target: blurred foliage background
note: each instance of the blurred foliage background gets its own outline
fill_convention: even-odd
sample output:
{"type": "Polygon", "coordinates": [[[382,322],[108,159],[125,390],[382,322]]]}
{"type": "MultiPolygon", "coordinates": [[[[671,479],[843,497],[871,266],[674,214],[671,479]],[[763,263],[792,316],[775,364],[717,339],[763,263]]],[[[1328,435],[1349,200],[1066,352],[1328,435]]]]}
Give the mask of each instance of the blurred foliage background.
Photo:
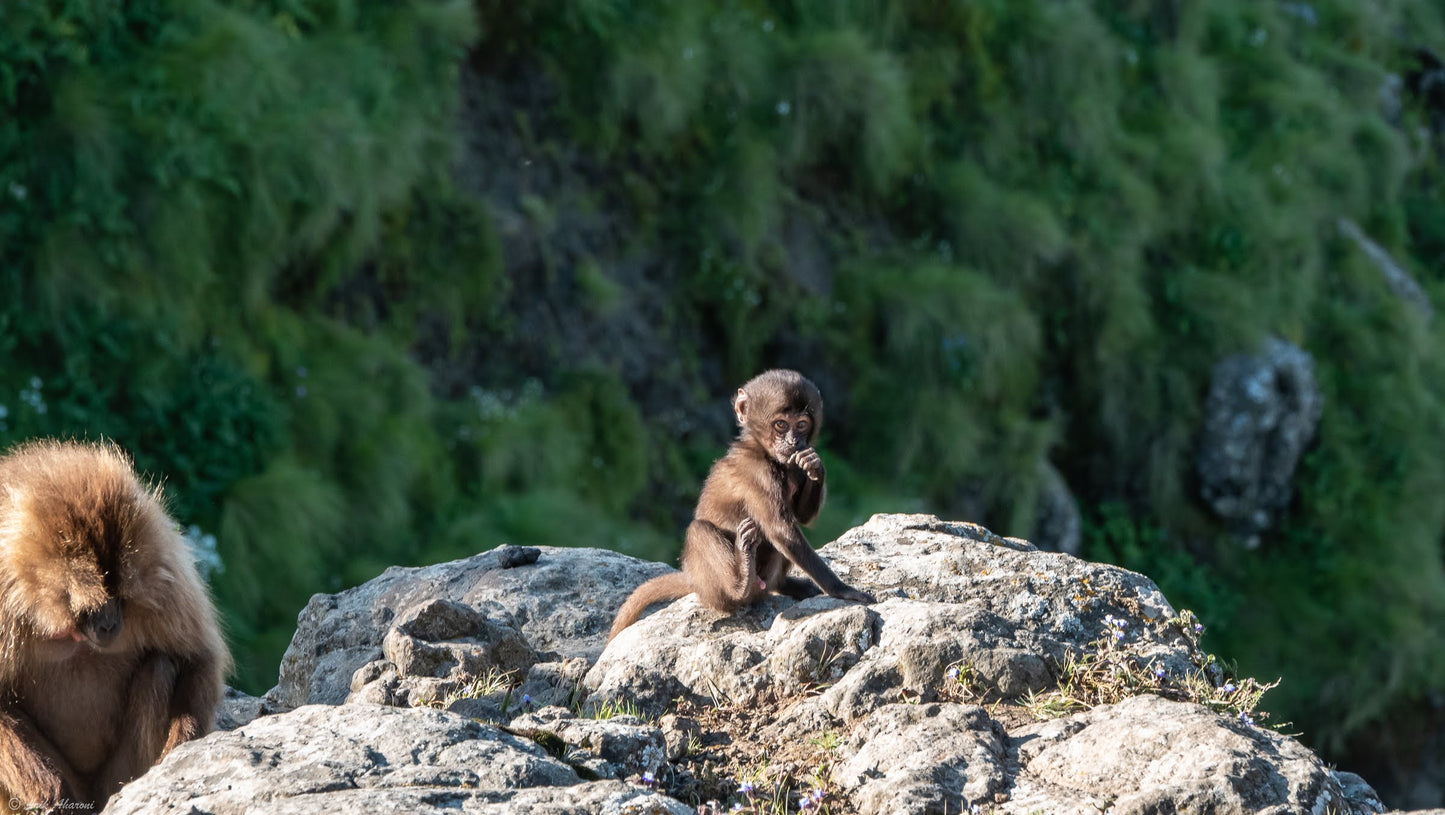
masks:
{"type": "Polygon", "coordinates": [[[1441,12],[1428,0],[1257,2],[1250,0],[705,0],[575,0],[571,2],[275,0],[39,0],[0,5],[0,443],[42,435],[116,438],[166,490],[177,518],[218,564],[211,577],[238,659],[236,685],[264,692],[309,594],[357,584],[389,565],[435,562],[509,542],[607,547],[654,559],[674,558],[698,483],[731,434],[727,394],[763,367],[796,366],[820,384],[829,405],[823,443],[833,496],[812,539],[822,543],[876,511],[925,511],[982,521],[1003,534],[1031,535],[1046,461],[1062,473],[1084,512],[1084,554],[1145,572],[1210,626],[1211,647],[1253,674],[1286,680],[1265,702],[1330,756],[1347,755],[1445,691],[1444,338],[1336,228],[1349,217],[1407,266],[1434,302],[1445,302],[1445,185],[1429,101],[1399,89],[1423,47],[1445,48],[1441,12]],[[1213,365],[1276,335],[1311,353],[1326,407],[1286,519],[1248,552],[1202,506],[1191,483],[1195,440],[1213,365]]]}

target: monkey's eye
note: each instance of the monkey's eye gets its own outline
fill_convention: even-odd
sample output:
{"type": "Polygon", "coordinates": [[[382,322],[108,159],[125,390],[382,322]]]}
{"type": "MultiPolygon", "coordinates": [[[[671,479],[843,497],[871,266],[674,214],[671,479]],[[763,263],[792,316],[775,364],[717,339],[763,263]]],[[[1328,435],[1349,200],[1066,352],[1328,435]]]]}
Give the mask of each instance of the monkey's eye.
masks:
{"type": "Polygon", "coordinates": [[[781,433],[786,433],[789,426],[786,420],[779,419],[774,422],[773,426],[776,432],[781,433]]]}
{"type": "Polygon", "coordinates": [[[798,433],[806,434],[809,430],[811,424],[805,419],[799,421],[796,426],[796,429],[798,433]]]}

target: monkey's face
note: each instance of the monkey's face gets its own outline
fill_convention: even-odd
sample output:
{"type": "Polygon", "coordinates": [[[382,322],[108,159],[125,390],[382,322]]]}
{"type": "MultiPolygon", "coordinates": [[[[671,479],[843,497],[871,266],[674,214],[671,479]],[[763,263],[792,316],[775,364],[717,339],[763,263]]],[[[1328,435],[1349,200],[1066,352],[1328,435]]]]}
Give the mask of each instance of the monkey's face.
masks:
{"type": "Polygon", "coordinates": [[[66,659],[86,648],[106,652],[115,648],[125,632],[124,605],[118,594],[119,565],[103,563],[94,547],[74,546],[59,538],[49,556],[26,565],[18,576],[27,585],[31,603],[27,616],[34,633],[35,656],[47,661],[66,659]]]}
{"type": "Polygon", "coordinates": [[[125,558],[127,543],[134,535],[132,504],[110,495],[69,494],[63,502],[52,501],[44,489],[28,494],[14,496],[0,541],[0,579],[5,584],[0,592],[11,616],[27,624],[34,656],[45,661],[65,660],[86,648],[109,652],[125,647],[125,609],[122,588],[127,569],[125,558]]]}
{"type": "Polygon", "coordinates": [[[733,406],[736,418],[745,438],[763,447],[771,458],[785,464],[797,453],[811,447],[821,421],[822,399],[816,387],[795,371],[773,370],[760,375],[747,383],[734,395],[733,406]]]}
{"type": "Polygon", "coordinates": [[[774,459],[783,463],[788,462],[794,454],[811,446],[815,426],[810,416],[804,413],[792,413],[784,412],[773,415],[764,435],[760,434],[759,438],[771,438],[767,448],[774,459]]]}

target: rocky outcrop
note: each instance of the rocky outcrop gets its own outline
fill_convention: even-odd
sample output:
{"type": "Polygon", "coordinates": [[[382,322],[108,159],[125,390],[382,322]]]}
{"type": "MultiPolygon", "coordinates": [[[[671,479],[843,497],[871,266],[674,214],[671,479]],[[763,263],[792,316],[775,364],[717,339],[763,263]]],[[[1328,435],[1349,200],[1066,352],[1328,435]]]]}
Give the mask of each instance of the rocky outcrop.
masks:
{"type": "Polygon", "coordinates": [[[600,698],[626,698],[646,712],[662,713],[677,696],[749,706],[771,696],[792,697],[816,687],[824,690],[802,704],[847,723],[903,696],[932,702],[950,667],[967,663],[984,686],[1008,698],[1043,690],[1055,681],[1049,666],[1086,649],[1110,614],[1135,618],[1141,655],[1181,673],[1193,667],[1172,645],[1166,621],[1175,614],[1153,582],[1132,572],[1037,550],[1022,540],[1001,538],[976,525],[946,523],[930,516],[879,516],[825,548],[834,569],[847,584],[867,586],[881,601],[868,607],[821,596],[797,603],[779,596],[730,617],[721,617],[687,596],[627,628],[594,665],[585,682],[600,698]]]}
{"type": "Polygon", "coordinates": [[[1201,499],[1252,547],[1258,544],[1258,535],[1270,527],[1292,499],[1292,480],[1297,463],[1313,439],[1324,402],[1315,381],[1312,360],[1306,352],[1282,340],[1270,338],[1258,355],[1238,354],[1226,358],[1215,367],[1205,406],[1196,462],[1201,499]]]}
{"type": "Polygon", "coordinates": [[[309,705],[287,713],[262,717],[238,729],[179,746],[165,761],[116,795],[104,811],[113,815],[142,815],[170,811],[225,815],[260,812],[294,815],[336,815],[389,812],[425,815],[429,813],[690,813],[694,810],[648,789],[618,781],[584,781],[572,767],[549,755],[538,743],[454,714],[425,708],[405,709],[368,705],[309,705]]]}
{"type": "Polygon", "coordinates": [[[822,550],[842,579],[878,597],[870,607],[819,596],[799,603],[779,596],[734,615],[717,614],[688,597],[658,608],[602,648],[610,617],[632,587],[667,568],[592,549],[503,550],[433,567],[390,570],[369,584],[308,603],[278,684],[266,700],[228,699],[229,730],[185,745],[114,798],[107,812],[286,813],[437,812],[686,812],[805,805],[856,813],[943,813],[1378,812],[1384,809],[1367,783],[1331,769],[1298,742],[1255,723],[1249,712],[1259,686],[1224,675],[1199,651],[1197,626],[1141,574],[1036,549],[973,525],[918,515],[877,516],[822,550]]]}
{"type": "Polygon", "coordinates": [[[422,642],[473,668],[491,664],[508,670],[523,669],[544,679],[567,674],[566,661],[573,658],[593,659],[600,653],[615,610],[635,586],[668,568],[660,564],[646,564],[617,553],[600,550],[503,546],[468,559],[419,568],[392,568],[362,586],[334,595],[315,595],[298,617],[298,630],[282,660],[278,685],[267,694],[268,702],[283,708],[315,703],[341,704],[354,692],[362,694],[360,701],[403,701],[426,698],[457,688],[459,675],[450,661],[439,677],[403,658],[400,665],[393,661],[401,651],[422,642]],[[444,617],[450,614],[485,622],[489,631],[477,635],[509,643],[510,657],[503,657],[444,617]],[[532,650],[529,656],[515,646],[518,637],[532,650]],[[409,625],[419,614],[424,618],[422,626],[409,625]],[[389,634],[393,644],[390,658],[386,646],[389,634]]]}

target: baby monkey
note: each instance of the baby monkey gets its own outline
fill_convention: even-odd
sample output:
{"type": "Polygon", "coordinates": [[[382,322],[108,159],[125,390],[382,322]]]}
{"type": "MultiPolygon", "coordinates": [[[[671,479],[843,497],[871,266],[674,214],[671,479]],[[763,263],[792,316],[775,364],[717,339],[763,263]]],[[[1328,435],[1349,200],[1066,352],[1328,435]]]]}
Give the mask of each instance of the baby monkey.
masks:
{"type": "Polygon", "coordinates": [[[755,377],[738,390],[732,402],[740,433],[723,458],[714,464],[704,484],[692,522],[687,529],[681,572],[660,576],[639,586],[619,609],[608,640],[633,623],[649,605],[695,592],[703,604],[728,614],[773,592],[800,599],[823,593],[849,601],[875,603],[873,596],[850,587],[837,577],[810,545],[797,524],[811,524],[818,515],[825,497],[825,468],[812,444],[822,420],[822,397],[812,382],[793,370],[771,370],[755,377]],[[812,580],[787,575],[795,564],[812,580]]]}

